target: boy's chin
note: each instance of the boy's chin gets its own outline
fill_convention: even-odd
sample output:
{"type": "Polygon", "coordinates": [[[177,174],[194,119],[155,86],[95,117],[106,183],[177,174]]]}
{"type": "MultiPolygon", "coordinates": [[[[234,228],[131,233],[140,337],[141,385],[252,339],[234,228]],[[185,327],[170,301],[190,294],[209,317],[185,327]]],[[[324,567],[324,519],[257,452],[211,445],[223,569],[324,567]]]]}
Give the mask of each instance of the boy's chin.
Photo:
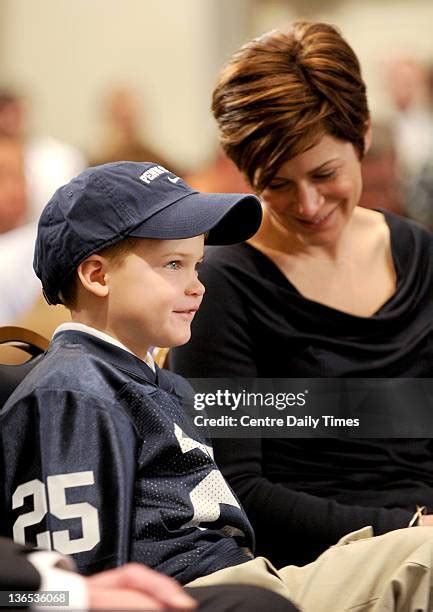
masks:
{"type": "Polygon", "coordinates": [[[191,336],[191,331],[189,330],[190,331],[183,333],[185,334],[180,335],[176,338],[173,338],[167,343],[159,345],[162,346],[169,348],[172,348],[184,345],[185,344],[190,340],[191,336]]]}

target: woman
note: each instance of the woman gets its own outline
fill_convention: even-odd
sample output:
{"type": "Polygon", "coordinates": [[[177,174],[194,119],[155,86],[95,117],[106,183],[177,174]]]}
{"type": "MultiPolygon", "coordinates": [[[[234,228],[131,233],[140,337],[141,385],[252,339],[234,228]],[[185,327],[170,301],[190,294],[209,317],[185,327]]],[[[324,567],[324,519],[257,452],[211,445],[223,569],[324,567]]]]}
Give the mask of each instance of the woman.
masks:
{"type": "MultiPolygon", "coordinates": [[[[297,23],[288,31],[273,31],[243,46],[222,70],[213,97],[213,111],[219,126],[222,146],[263,200],[264,221],[257,235],[246,244],[210,249],[201,273],[208,294],[194,321],[191,343],[174,351],[171,363],[176,371],[192,377],[431,377],[433,372],[433,242],[429,233],[418,226],[384,211],[359,208],[362,190],[361,163],[372,139],[365,87],[356,55],[334,27],[319,23],[297,23]]],[[[216,458],[244,505],[257,532],[257,552],[269,556],[277,565],[308,562],[347,532],[372,524],[376,535],[408,525],[418,503],[433,508],[433,446],[429,439],[293,439],[214,440],[216,458]]],[[[422,517],[423,524],[430,524],[430,517],[422,517]]]]}

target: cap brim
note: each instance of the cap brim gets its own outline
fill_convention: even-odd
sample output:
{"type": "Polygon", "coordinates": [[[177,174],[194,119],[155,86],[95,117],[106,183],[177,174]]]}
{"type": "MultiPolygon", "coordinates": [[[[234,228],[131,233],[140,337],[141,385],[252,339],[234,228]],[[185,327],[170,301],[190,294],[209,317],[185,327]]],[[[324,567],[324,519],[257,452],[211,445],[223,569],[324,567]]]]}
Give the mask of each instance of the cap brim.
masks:
{"type": "Polygon", "coordinates": [[[256,233],[261,223],[262,213],[260,202],[256,196],[248,194],[228,194],[196,192],[186,196],[162,209],[136,227],[129,235],[135,237],[159,239],[183,239],[207,233],[206,243],[213,245],[233,244],[245,241],[256,233]]]}

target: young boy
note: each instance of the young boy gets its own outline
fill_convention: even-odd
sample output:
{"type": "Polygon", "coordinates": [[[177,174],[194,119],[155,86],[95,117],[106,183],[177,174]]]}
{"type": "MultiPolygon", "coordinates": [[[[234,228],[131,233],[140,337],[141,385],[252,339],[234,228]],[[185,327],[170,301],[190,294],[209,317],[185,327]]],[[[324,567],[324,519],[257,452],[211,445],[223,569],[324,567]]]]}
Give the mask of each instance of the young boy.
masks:
{"type": "Polygon", "coordinates": [[[155,367],[147,351],[153,345],[174,346],[188,341],[191,321],[205,293],[196,272],[203,255],[204,234],[208,243],[228,243],[247,239],[257,230],[261,219],[260,203],[254,196],[199,194],[163,167],[141,163],[122,162],[88,169],[54,194],[40,218],[34,265],[48,303],[64,303],[71,309],[72,323],[58,327],[44,360],[27,376],[0,413],[1,423],[4,509],[0,518],[4,533],[22,543],[32,543],[72,555],[80,571],[88,574],[135,560],[194,586],[239,582],[266,587],[296,601],[306,610],[337,612],[358,605],[360,610],[407,609],[409,602],[426,611],[430,606],[432,532],[425,528],[396,531],[379,538],[365,538],[346,546],[332,547],[315,562],[303,568],[291,567],[276,571],[266,559],[252,557],[253,535],[248,519],[213,461],[211,448],[192,427],[187,412],[191,388],[182,378],[155,367]]]}
{"type": "Polygon", "coordinates": [[[71,311],[72,322],[58,327],[44,361],[32,371],[3,409],[1,429],[6,460],[5,497],[13,505],[6,509],[6,524],[13,525],[13,539],[72,554],[80,571],[87,574],[135,559],[186,582],[210,570],[222,569],[226,555],[236,563],[251,557],[218,530],[228,523],[239,532],[242,545],[252,547],[251,526],[213,462],[210,449],[200,440],[191,439],[192,430],[181,401],[190,395],[190,388],[181,377],[155,367],[148,350],[153,346],[174,346],[189,340],[191,322],[205,292],[196,272],[203,255],[205,233],[209,243],[243,241],[256,231],[261,221],[261,207],[255,196],[200,194],[161,166],[147,163],[122,162],[90,168],[55,193],[40,217],[33,264],[49,304],[64,303],[71,311]],[[200,506],[204,493],[211,496],[210,510],[200,506]],[[197,529],[203,523],[212,524],[213,530],[197,529]],[[220,515],[218,502],[229,502],[220,515]]]}

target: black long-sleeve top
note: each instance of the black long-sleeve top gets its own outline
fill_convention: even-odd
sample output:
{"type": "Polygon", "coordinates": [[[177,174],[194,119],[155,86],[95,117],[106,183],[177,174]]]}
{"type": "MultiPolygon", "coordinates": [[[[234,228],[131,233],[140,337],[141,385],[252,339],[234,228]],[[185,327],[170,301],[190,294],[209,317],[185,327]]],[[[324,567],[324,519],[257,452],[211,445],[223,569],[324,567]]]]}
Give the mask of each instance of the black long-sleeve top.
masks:
{"type": "MultiPolygon", "coordinates": [[[[266,256],[248,244],[209,248],[200,274],[207,290],[203,304],[192,325],[192,339],[188,344],[173,351],[171,361],[174,370],[188,377],[433,377],[433,239],[430,233],[414,223],[384,212],[391,234],[391,246],[397,277],[396,293],[371,317],[354,316],[305,298],[266,256]]],[[[431,439],[263,439],[214,439],[216,460],[243,503],[256,531],[257,553],[269,556],[277,565],[308,562],[346,533],[370,524],[377,535],[407,525],[418,503],[433,508],[433,445],[431,439]]]]}

